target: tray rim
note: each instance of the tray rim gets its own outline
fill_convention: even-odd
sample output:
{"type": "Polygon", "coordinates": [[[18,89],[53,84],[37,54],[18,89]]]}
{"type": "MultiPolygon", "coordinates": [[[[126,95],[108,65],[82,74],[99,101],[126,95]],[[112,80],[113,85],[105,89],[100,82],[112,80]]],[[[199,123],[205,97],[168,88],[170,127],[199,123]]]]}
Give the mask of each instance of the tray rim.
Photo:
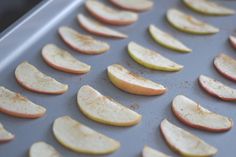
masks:
{"type": "Polygon", "coordinates": [[[43,24],[52,25],[53,21],[57,21],[53,18],[64,18],[63,14],[65,14],[68,10],[69,9],[73,10],[74,7],[77,7],[76,3],[81,3],[85,1],[83,0],[75,0],[71,1],[65,0],[60,0],[60,3],[58,3],[58,0],[48,0],[44,1],[35,8],[33,9],[11,26],[11,29],[6,31],[6,33],[1,37],[0,35],[0,49],[4,49],[4,53],[0,53],[0,73],[16,56],[14,55],[19,55],[32,44],[29,44],[41,37],[40,33],[42,34],[46,31],[45,28],[46,26],[43,24]],[[54,13],[48,15],[46,12],[51,10],[49,9],[54,7],[52,6],[57,6],[57,9],[54,13]],[[13,45],[11,44],[14,43],[14,46],[10,46],[8,45],[13,45]],[[21,50],[16,48],[21,47],[21,50]],[[20,40],[16,40],[18,39],[20,35],[20,40]],[[40,22],[37,20],[40,19],[40,22]]]}

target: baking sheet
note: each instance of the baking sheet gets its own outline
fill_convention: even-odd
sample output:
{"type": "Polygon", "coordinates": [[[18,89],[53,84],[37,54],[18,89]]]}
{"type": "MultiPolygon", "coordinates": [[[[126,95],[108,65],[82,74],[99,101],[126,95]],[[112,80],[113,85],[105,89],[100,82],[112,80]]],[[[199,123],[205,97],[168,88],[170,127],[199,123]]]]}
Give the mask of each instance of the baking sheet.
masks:
{"type": "MultiPolygon", "coordinates": [[[[236,122],[236,106],[235,102],[225,102],[210,96],[200,89],[197,82],[197,77],[201,74],[205,74],[236,88],[236,84],[224,78],[219,74],[215,70],[212,63],[214,57],[221,52],[224,52],[232,57],[236,57],[236,52],[229,44],[227,40],[228,36],[235,32],[236,24],[236,20],[235,16],[216,17],[203,16],[192,11],[185,7],[180,1],[174,0],[157,0],[152,10],[140,14],[139,19],[135,24],[123,27],[117,27],[117,29],[129,35],[128,39],[120,40],[97,37],[96,38],[107,42],[111,45],[111,49],[106,53],[94,56],[84,55],[74,51],[64,44],[58,35],[57,31],[58,27],[63,25],[71,27],[83,33],[87,33],[79,27],[76,17],[77,13],[83,13],[87,14],[81,0],[49,0],[44,3],[0,39],[0,84],[14,91],[19,92],[30,99],[34,102],[42,105],[47,108],[47,114],[41,118],[33,120],[15,118],[0,113],[0,120],[9,131],[16,135],[15,140],[0,145],[0,157],[19,157],[28,156],[28,150],[33,143],[39,141],[44,141],[52,145],[65,157],[74,157],[76,156],[87,157],[91,155],[77,154],[65,148],[58,143],[53,136],[52,131],[52,124],[55,118],[65,115],[68,115],[92,128],[113,138],[121,142],[121,147],[117,152],[105,156],[114,157],[136,157],[141,156],[141,151],[144,145],[148,145],[163,152],[172,156],[178,156],[171,151],[164,141],[159,130],[159,124],[164,118],[200,137],[210,144],[218,148],[217,157],[230,157],[236,154],[236,150],[234,147],[236,144],[236,127],[225,133],[210,133],[193,129],[184,125],[175,118],[171,111],[171,102],[174,97],[179,94],[183,94],[196,101],[211,110],[230,117],[236,122]],[[141,123],[135,126],[125,128],[108,126],[94,122],[85,117],[79,110],[76,103],[76,94],[78,89],[85,84],[90,85],[105,95],[112,97],[123,104],[133,109],[144,116],[141,123]],[[106,67],[114,63],[118,63],[143,76],[151,79],[164,85],[168,88],[168,92],[161,96],[148,97],[133,95],[123,92],[112,85],[109,81],[106,74],[106,67]],[[62,95],[44,95],[31,92],[24,89],[17,84],[15,80],[14,73],[15,67],[20,63],[26,60],[30,62],[43,72],[51,76],[64,83],[69,84],[69,91],[62,95]],[[71,52],[77,58],[92,66],[92,70],[88,74],[82,75],[74,75],[61,72],[54,69],[45,64],[41,56],[41,48],[47,43],[53,43],[71,52]],[[132,60],[127,53],[126,47],[129,41],[134,41],[144,46],[157,51],[163,55],[185,66],[182,71],[172,73],[149,70],[139,65],[132,60]],[[165,13],[167,9],[173,7],[181,10],[220,28],[220,32],[214,35],[200,36],[183,33],[176,30],[169,25],[165,19],[165,13]],[[152,40],[147,31],[148,24],[154,24],[165,31],[169,32],[182,41],[188,46],[193,49],[192,53],[186,54],[176,53],[161,47],[152,40]]],[[[219,2],[236,10],[236,1],[221,1],[219,2]]]]}

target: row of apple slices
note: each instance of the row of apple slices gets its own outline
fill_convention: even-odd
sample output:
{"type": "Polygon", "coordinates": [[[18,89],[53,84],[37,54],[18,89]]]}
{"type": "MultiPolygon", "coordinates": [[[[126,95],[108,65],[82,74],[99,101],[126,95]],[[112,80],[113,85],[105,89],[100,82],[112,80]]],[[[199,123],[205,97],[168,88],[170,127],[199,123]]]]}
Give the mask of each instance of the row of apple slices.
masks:
{"type": "MultiPolygon", "coordinates": [[[[32,65],[27,62],[24,62],[17,66],[15,73],[17,81],[24,87],[32,91],[47,94],[61,94],[67,91],[68,86],[59,82],[52,78],[44,74],[32,65]]],[[[75,58],[68,52],[52,44],[47,44],[42,50],[42,55],[46,63],[56,69],[66,72],[78,74],[87,73],[91,68],[90,66],[82,62],[75,58]]],[[[138,63],[148,68],[157,70],[170,71],[176,71],[180,70],[184,67],[164,57],[158,53],[152,50],[143,47],[134,42],[130,42],[128,46],[128,51],[131,57],[138,63]]],[[[133,84],[132,80],[142,82],[139,84],[150,84],[150,81],[142,81],[146,79],[141,79],[133,75],[127,70],[121,70],[121,68],[112,68],[118,66],[109,66],[108,71],[109,77],[114,84],[117,84],[115,79],[119,79],[120,81],[125,82],[120,85],[117,85],[118,87],[123,85],[127,82],[124,78],[127,76],[131,79],[128,82],[128,84],[133,84]],[[116,78],[117,69],[120,71],[121,76],[125,75],[124,77],[116,78]]],[[[137,91],[136,93],[131,91],[130,93],[136,94],[151,95],[155,95],[158,93],[152,93],[144,91],[140,93],[137,91]]],[[[154,91],[151,86],[149,88],[154,91]]]]}
{"type": "MultiPolygon", "coordinates": [[[[120,65],[115,65],[108,66],[108,75],[112,83],[117,87],[125,91],[133,94],[146,95],[158,95],[163,93],[167,90],[161,85],[151,81],[143,78],[129,71],[120,65]]],[[[57,94],[63,92],[67,90],[67,85],[62,84],[50,77],[46,76],[33,66],[26,62],[21,63],[16,69],[16,78],[19,83],[26,88],[36,92],[53,94],[57,94]]],[[[202,75],[199,78],[200,85],[209,93],[218,97],[224,100],[236,100],[236,90],[233,89],[221,83],[206,76],[202,75]]],[[[227,56],[222,54],[215,58],[214,62],[217,69],[227,76],[232,79],[235,73],[231,67],[235,66],[236,62],[227,56]]],[[[2,92],[6,92],[6,89],[2,87],[2,92]]],[[[8,90],[7,93],[11,93],[8,90]]]]}
{"type": "MultiPolygon", "coordinates": [[[[104,154],[113,152],[119,148],[120,146],[119,142],[99,133],[84,125],[67,116],[66,116],[55,119],[53,126],[53,132],[56,138],[61,144],[70,149],[79,153],[100,154],[104,154]]],[[[183,96],[177,96],[173,101],[172,109],[178,118],[185,123],[193,127],[202,128],[213,131],[224,131],[230,129],[232,126],[232,120],[209,111],[191,100],[183,96]]],[[[218,150],[209,145],[197,137],[165,120],[163,120],[161,124],[161,130],[167,143],[174,149],[183,155],[198,156],[207,156],[214,155],[218,150]]],[[[115,103],[112,104],[110,100],[105,98],[89,86],[83,86],[78,93],[78,102],[80,105],[82,110],[86,110],[90,112],[85,114],[95,116],[90,119],[95,119],[98,117],[103,118],[98,120],[104,124],[104,118],[110,122],[107,123],[117,123],[116,120],[121,119],[130,119],[128,115],[135,115],[135,117],[141,117],[133,112],[127,112],[128,116],[122,113],[119,115],[112,115],[113,110],[106,109],[107,105],[115,108],[119,108],[124,111],[127,110],[115,103]],[[91,100],[86,98],[89,91],[93,96],[91,100]],[[107,101],[105,107],[101,101],[107,101]],[[110,115],[114,121],[110,121],[110,115]],[[86,107],[86,103],[91,107],[86,107]]],[[[35,155],[41,155],[41,153],[53,153],[55,150],[42,143],[37,143],[31,147],[30,152],[31,157],[35,155]],[[43,151],[38,149],[47,149],[43,151]]],[[[144,156],[150,153],[158,153],[145,147],[144,152],[143,151],[144,156]]]]}
{"type": "MultiPolygon", "coordinates": [[[[68,85],[63,84],[48,76],[41,72],[35,67],[27,62],[24,62],[17,66],[15,71],[16,81],[25,88],[35,92],[49,94],[59,94],[63,93],[68,89],[68,85]]],[[[165,92],[165,88],[163,86],[137,75],[129,71],[120,65],[112,65],[108,67],[108,75],[112,83],[119,88],[130,93],[136,94],[149,95],[157,95],[161,94],[165,92]],[[126,88],[131,86],[133,88],[126,88]]],[[[34,104],[27,99],[18,94],[8,90],[1,86],[0,91],[2,96],[1,100],[5,100],[0,104],[3,106],[1,110],[4,112],[18,116],[26,116],[31,112],[23,114],[12,111],[12,110],[20,108],[16,106],[19,104],[13,103],[18,101],[22,103],[26,103],[30,105],[34,104]],[[8,109],[3,107],[11,107],[8,109]],[[12,103],[12,106],[7,105],[12,103]]],[[[55,48],[54,46],[50,48],[55,48]]],[[[37,108],[35,110],[39,111],[37,108]]],[[[28,108],[31,109],[31,107],[28,108]]]]}
{"type": "MultiPolygon", "coordinates": [[[[133,12],[127,11],[123,11],[119,9],[112,8],[105,4],[101,2],[94,0],[89,0],[85,2],[86,9],[98,20],[102,22],[99,22],[91,18],[85,16],[81,14],[77,17],[80,24],[85,30],[93,34],[107,37],[122,38],[127,38],[127,35],[124,34],[114,30],[108,27],[103,24],[104,23],[115,25],[126,25],[134,23],[138,18],[138,14],[133,12]]],[[[146,0],[133,1],[133,0],[126,2],[128,1],[114,0],[109,1],[111,2],[115,5],[123,9],[134,11],[142,11],[149,10],[153,6],[153,2],[146,0]]]]}
{"type": "MultiPolygon", "coordinates": [[[[136,74],[131,72],[122,66],[117,64],[116,64],[109,66],[107,69],[109,78],[114,85],[119,88],[125,91],[133,94],[146,95],[158,95],[164,93],[166,89],[161,85],[159,84],[144,78],[136,74]],[[128,87],[132,87],[133,88],[128,88],[128,87]]],[[[37,68],[27,62],[22,62],[24,63],[19,64],[16,69],[15,72],[16,79],[19,84],[25,88],[31,91],[39,93],[48,94],[61,94],[67,91],[68,89],[68,85],[64,84],[61,83],[39,71],[37,68]]]]}
{"type": "MultiPolygon", "coordinates": [[[[167,12],[167,18],[170,23],[176,28],[183,31],[196,34],[210,34],[215,33],[219,31],[219,29],[214,27],[199,20],[178,10],[174,9],[169,9],[167,12]]],[[[81,26],[86,30],[91,33],[98,35],[109,37],[126,38],[127,36],[123,34],[113,30],[98,22],[81,14],[79,15],[78,16],[78,20],[81,26]]],[[[159,43],[164,46],[168,48],[173,49],[178,51],[189,52],[192,50],[188,48],[180,42],[168,34],[151,25],[149,29],[150,32],[153,38],[159,43]]],[[[108,7],[97,1],[91,0],[86,2],[86,6],[90,12],[91,12],[99,18],[97,19],[104,19],[102,20],[108,21],[112,23],[118,23],[121,21],[117,20],[112,22],[115,18],[111,15],[110,19],[109,19],[106,11],[109,10],[109,12],[115,12],[110,10],[112,9],[108,7]],[[100,9],[105,7],[107,9],[104,9],[100,11],[100,9]]],[[[71,38],[65,40],[66,44],[67,43],[77,50],[84,52],[83,50],[81,50],[67,41],[71,38]]],[[[103,52],[109,49],[108,45],[104,46],[103,44],[103,50],[99,50],[103,52]]],[[[85,49],[85,54],[90,52],[87,52],[85,49]]],[[[219,10],[220,13],[220,8],[219,8],[215,10],[219,10]]],[[[200,3],[204,3],[202,0],[200,3]]],[[[208,9],[211,10],[212,8],[208,9]]],[[[116,13],[113,14],[117,14],[117,11],[116,13]]]]}
{"type": "MultiPolygon", "coordinates": [[[[180,30],[191,33],[198,34],[210,34],[215,33],[219,31],[218,29],[199,20],[180,11],[175,9],[169,9],[167,12],[167,19],[172,25],[180,30]]],[[[89,36],[83,35],[78,35],[79,33],[74,31],[74,32],[67,30],[63,30],[65,31],[60,30],[60,33],[64,41],[73,48],[83,53],[90,54],[98,54],[106,51],[109,49],[109,45],[103,42],[95,42],[96,40],[89,36]],[[81,43],[84,39],[82,37],[86,39],[90,38],[91,43],[95,43],[95,45],[99,45],[100,48],[95,51],[88,49],[83,49],[83,46],[77,43],[78,41],[74,40],[73,35],[78,37],[83,39],[79,40],[81,43]],[[72,35],[68,35],[71,34],[72,32],[72,35]]],[[[98,22],[81,14],[78,15],[78,20],[81,26],[86,30],[91,33],[98,35],[109,37],[126,38],[127,36],[123,34],[113,30],[98,22]]],[[[179,41],[167,33],[164,32],[157,28],[153,25],[150,25],[149,30],[152,36],[159,44],[171,49],[183,52],[190,52],[191,50],[179,41]]],[[[87,5],[91,3],[101,3],[96,1],[88,1],[87,5]]],[[[85,42],[84,46],[90,47],[85,42]]],[[[232,38],[231,39],[232,42],[232,38]]]]}
{"type": "MultiPolygon", "coordinates": [[[[169,9],[167,13],[167,18],[170,23],[177,28],[183,31],[186,31],[191,33],[202,34],[208,34],[215,33],[219,31],[218,29],[205,23],[198,20],[193,17],[191,17],[182,12],[175,9],[169,9]]],[[[111,29],[96,21],[81,14],[79,15],[78,16],[78,20],[81,26],[86,30],[91,33],[98,35],[109,37],[125,38],[127,36],[111,29]]],[[[149,28],[149,31],[154,39],[159,43],[164,46],[168,48],[173,49],[178,51],[189,52],[192,50],[188,48],[176,39],[168,34],[155,27],[152,24],[149,28]]],[[[71,44],[69,43],[65,40],[70,46],[71,44]]],[[[96,1],[95,3],[100,3],[96,1]]],[[[74,47],[76,46],[71,46],[74,47]]]]}
{"type": "MultiPolygon", "coordinates": [[[[219,29],[201,21],[176,9],[169,9],[166,16],[169,22],[176,28],[182,31],[190,33],[199,34],[207,34],[218,33],[219,29]]],[[[118,15],[122,16],[122,13],[113,10],[107,6],[106,6],[100,2],[92,0],[86,1],[86,8],[96,17],[101,20],[110,23],[116,24],[123,23],[118,16],[118,15]]],[[[91,33],[98,35],[109,37],[126,38],[127,36],[114,30],[113,30],[98,22],[81,14],[78,16],[78,20],[81,26],[86,30],[91,33]]],[[[184,52],[190,52],[191,50],[176,39],[170,35],[151,25],[149,28],[149,32],[150,32],[155,41],[164,46],[171,49],[184,52]]],[[[205,11],[214,12],[219,15],[223,15],[233,13],[233,11],[229,9],[223,7],[211,2],[204,0],[197,1],[192,2],[192,0],[186,0],[183,2],[189,6],[194,6],[191,8],[196,8],[201,9],[200,6],[203,6],[205,11]]],[[[87,50],[81,49],[81,44],[79,47],[73,40],[73,38],[69,38],[65,39],[64,34],[63,36],[60,30],[60,33],[65,42],[75,49],[83,53],[94,54],[100,53],[108,50],[109,46],[105,43],[98,42],[95,44],[100,46],[99,52],[95,52],[87,50]]],[[[121,3],[125,3],[119,5],[124,6],[126,3],[134,5],[134,1],[126,2],[113,0],[114,4],[121,3]]],[[[86,36],[86,40],[89,37],[93,39],[89,36],[86,36]]],[[[145,2],[143,6],[148,2],[144,0],[145,2]]],[[[130,16],[124,16],[127,17],[132,17],[130,16]]]]}
{"type": "MultiPolygon", "coordinates": [[[[208,34],[215,33],[219,31],[218,29],[205,23],[187,15],[184,13],[175,9],[169,9],[167,13],[167,18],[170,23],[178,29],[192,33],[201,34],[208,34]]],[[[78,18],[80,25],[88,31],[94,34],[99,35],[110,37],[113,37],[124,38],[127,36],[111,29],[99,23],[92,19],[80,14],[78,18]]],[[[179,41],[167,33],[166,33],[162,31],[158,28],[153,25],[150,25],[149,30],[149,31],[151,35],[154,39],[156,41],[160,44],[168,48],[179,51],[184,52],[190,52],[191,50],[179,41]]],[[[77,44],[70,44],[72,43],[67,41],[71,38],[67,39],[63,38],[63,34],[62,37],[66,43],[73,47],[75,49],[83,53],[91,53],[85,51],[85,52],[79,48],[78,49],[75,45],[77,44]]],[[[110,48],[106,45],[104,49],[99,51],[103,52],[109,49],[110,48]]]]}
{"type": "MultiPolygon", "coordinates": [[[[85,5],[88,11],[99,20],[106,23],[116,25],[121,25],[130,24],[136,21],[138,18],[137,14],[133,13],[134,12],[123,11],[116,9],[110,7],[98,1],[94,0],[88,0],[85,5]]],[[[218,29],[198,20],[179,11],[174,9],[170,9],[167,14],[168,19],[175,27],[180,29],[180,30],[198,34],[209,34],[218,32],[218,29]],[[189,27],[184,27],[187,25],[189,27]]],[[[206,0],[200,0],[196,1],[192,0],[184,0],[183,2],[189,7],[194,10],[204,14],[213,15],[230,15],[235,13],[235,11],[231,9],[221,6],[213,2],[210,2],[206,0]]],[[[150,9],[153,5],[153,2],[145,0],[141,0],[137,1],[131,0],[127,1],[123,0],[109,0],[114,4],[119,7],[130,10],[135,11],[142,11],[150,9]]],[[[88,26],[91,27],[93,26],[88,26]]]]}
{"type": "MultiPolygon", "coordinates": [[[[172,105],[172,109],[177,118],[184,123],[189,126],[195,128],[209,131],[214,132],[219,132],[226,131],[232,128],[233,123],[231,119],[220,115],[210,111],[201,106],[197,103],[182,95],[179,95],[174,98],[172,105]]],[[[195,136],[182,129],[177,127],[170,123],[165,119],[161,124],[161,130],[165,138],[167,143],[173,148],[183,155],[190,156],[209,156],[214,155],[218,150],[209,145],[202,140],[195,136]]],[[[84,105],[80,110],[87,110],[91,113],[86,113],[83,111],[82,112],[89,117],[94,120],[102,123],[115,125],[117,125],[113,122],[115,121],[111,122],[109,117],[110,115],[106,112],[108,109],[105,110],[100,108],[99,106],[103,106],[96,98],[98,97],[90,93],[94,98],[88,98],[87,93],[81,94],[85,89],[91,90],[91,88],[87,86],[82,87],[78,93],[78,102],[79,106],[84,105]],[[105,113],[100,113],[100,116],[98,110],[95,109],[99,108],[105,113]],[[98,117],[106,117],[107,119],[98,119],[98,117]],[[85,94],[84,100],[88,100],[86,103],[82,98],[85,94]],[[83,108],[87,103],[87,109],[83,108]],[[94,102],[98,105],[96,108],[94,102]],[[101,114],[109,115],[107,117],[101,114]],[[110,121],[107,123],[106,120],[110,121]]],[[[150,151],[150,148],[147,152],[147,147],[144,151],[144,155],[150,151]]]]}
{"type": "MultiPolygon", "coordinates": [[[[65,117],[60,117],[55,120],[53,126],[53,132],[57,140],[63,145],[68,148],[72,150],[80,153],[95,154],[102,154],[111,153],[117,150],[120,146],[119,142],[97,132],[75,120],[67,116],[63,116],[65,117]]],[[[181,115],[182,117],[177,116],[180,120],[191,126],[195,126],[200,128],[205,127],[209,128],[215,131],[221,131],[230,129],[232,127],[232,123],[231,119],[222,116],[211,112],[200,106],[196,103],[189,99],[183,96],[178,96],[173,100],[173,104],[172,108],[176,115],[181,115]],[[187,119],[187,121],[182,119],[187,119]]],[[[216,154],[217,149],[210,145],[206,143],[202,140],[194,135],[172,124],[165,119],[161,123],[161,131],[166,141],[171,148],[177,151],[184,156],[210,156],[216,154]]],[[[31,147],[30,152],[31,157],[39,156],[43,153],[51,153],[55,151],[55,150],[51,148],[48,151],[48,146],[40,142],[35,144],[31,147]]],[[[143,157],[148,157],[151,155],[155,156],[158,155],[167,156],[160,152],[154,150],[146,146],[143,151],[143,157]]]]}
{"type": "MultiPolygon", "coordinates": [[[[91,14],[101,21],[109,24],[120,25],[128,24],[132,23],[137,20],[137,16],[133,13],[124,11],[114,10],[100,2],[94,0],[90,0],[86,2],[86,7],[91,14]]],[[[191,33],[200,34],[208,34],[215,33],[219,31],[218,29],[205,23],[198,20],[191,16],[185,14],[175,9],[170,9],[167,13],[167,18],[170,23],[177,28],[183,31],[191,33]]],[[[225,7],[219,5],[213,2],[209,2],[205,0],[193,1],[195,0],[184,0],[183,2],[188,6],[194,10],[198,11],[202,13],[214,15],[228,15],[236,13],[232,10],[225,7]]],[[[149,1],[143,1],[143,2],[141,6],[137,1],[131,1],[111,0],[112,3],[126,9],[132,7],[136,7],[138,8],[142,6],[144,8],[146,7],[146,9],[152,7],[153,3],[149,1]]]]}
{"type": "MultiPolygon", "coordinates": [[[[183,66],[177,64],[165,58],[156,52],[153,51],[145,48],[133,42],[129,42],[128,49],[129,53],[133,59],[145,67],[157,70],[173,71],[177,71],[183,68],[183,66]]],[[[102,43],[91,38],[91,37],[80,34],[74,30],[70,28],[66,27],[62,27],[58,30],[63,40],[74,49],[86,54],[99,54],[109,49],[109,46],[104,43],[102,43]]],[[[169,43],[168,46],[171,43],[175,40],[175,44],[172,44],[175,48],[184,51],[191,51],[175,39],[166,40],[164,39],[164,43],[169,43]]],[[[157,33],[153,32],[154,37],[158,37],[160,35],[157,33]]],[[[165,35],[162,35],[162,41],[164,37],[165,39],[165,35]]],[[[150,28],[152,28],[158,30],[154,26],[150,28]]],[[[44,56],[47,54],[46,52],[44,56]]]]}
{"type": "MultiPolygon", "coordinates": [[[[59,48],[54,45],[49,44],[43,48],[42,54],[44,59],[48,64],[57,69],[66,72],[79,74],[88,72],[90,70],[90,66],[78,61],[74,58],[66,51],[59,48]],[[77,64],[72,64],[72,62],[77,64]]],[[[163,57],[157,53],[153,51],[147,49],[133,42],[131,42],[128,47],[128,50],[131,57],[139,63],[148,68],[155,69],[155,70],[176,71],[182,69],[182,66],[175,63],[163,57]]],[[[64,41],[74,49],[86,54],[99,54],[104,52],[109,49],[109,45],[105,43],[96,40],[89,36],[83,35],[70,28],[66,27],[62,27],[59,29],[59,33],[64,41]]]]}
{"type": "MultiPolygon", "coordinates": [[[[108,75],[112,83],[119,88],[127,92],[135,94],[146,95],[158,95],[164,93],[166,89],[161,85],[137,75],[131,72],[120,65],[114,65],[108,66],[108,75]],[[133,88],[126,88],[131,87],[133,88]]],[[[41,72],[35,67],[27,62],[23,62],[16,67],[15,74],[17,82],[25,88],[35,92],[47,94],[61,94],[68,90],[68,85],[63,84],[48,76],[41,72]]],[[[0,88],[1,96],[1,111],[10,114],[14,116],[25,118],[34,118],[39,117],[46,111],[41,109],[41,110],[37,107],[31,102],[27,99],[19,94],[13,92],[3,87],[0,88]],[[25,107],[24,111],[18,111],[22,103],[25,107]],[[40,111],[40,114],[33,113],[37,111],[38,112],[40,111]],[[13,103],[19,101],[19,104],[13,103]],[[31,111],[33,109],[36,111],[31,111]],[[32,113],[32,115],[29,114],[32,113]]],[[[45,49],[56,49],[58,48],[49,44],[43,51],[44,54],[45,49]]],[[[53,60],[56,55],[52,53],[49,58],[53,60]]],[[[58,63],[58,67],[64,64],[59,58],[60,62],[58,63]]],[[[53,65],[58,68],[54,63],[53,65]]],[[[62,53],[66,53],[63,50],[62,53]]],[[[65,58],[65,54],[63,54],[65,58]]],[[[71,59],[69,55],[69,59],[71,59]]]]}

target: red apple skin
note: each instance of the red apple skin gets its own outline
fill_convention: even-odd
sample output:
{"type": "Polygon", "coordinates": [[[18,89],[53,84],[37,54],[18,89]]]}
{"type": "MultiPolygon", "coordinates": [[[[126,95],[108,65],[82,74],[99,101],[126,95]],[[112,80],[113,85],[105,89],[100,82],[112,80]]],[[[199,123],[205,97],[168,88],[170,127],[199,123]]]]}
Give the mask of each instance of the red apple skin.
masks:
{"type": "Polygon", "coordinates": [[[73,74],[83,74],[88,72],[82,72],[78,70],[75,70],[62,67],[63,66],[57,66],[59,65],[54,64],[47,59],[47,57],[46,57],[43,55],[42,55],[44,60],[47,64],[55,69],[65,72],[73,74]]]}
{"type": "Polygon", "coordinates": [[[14,137],[15,138],[7,139],[0,139],[0,144],[3,143],[9,142],[10,141],[16,138],[14,137]]]}
{"type": "Polygon", "coordinates": [[[30,87],[27,86],[16,77],[16,80],[19,85],[26,89],[37,93],[44,94],[50,94],[54,95],[61,94],[65,93],[67,90],[55,91],[53,92],[49,91],[45,91],[34,89],[30,87]]]}
{"type": "Polygon", "coordinates": [[[8,111],[10,110],[5,110],[4,108],[0,108],[0,112],[4,113],[11,116],[19,118],[34,119],[42,117],[45,113],[44,111],[44,113],[36,114],[24,114],[16,112],[8,111]]]}
{"type": "Polygon", "coordinates": [[[119,35],[113,35],[105,33],[98,32],[88,28],[89,27],[86,27],[82,22],[81,23],[79,19],[78,21],[79,23],[82,28],[86,30],[86,31],[99,36],[109,37],[113,38],[117,38],[124,39],[128,37],[125,35],[121,36],[123,35],[117,36],[119,35]]]}
{"type": "Polygon", "coordinates": [[[9,139],[0,139],[0,144],[3,143],[5,143],[15,139],[15,135],[13,135],[13,137],[9,139]]]}
{"type": "Polygon", "coordinates": [[[200,79],[198,79],[198,80],[200,87],[203,87],[201,88],[207,92],[207,93],[220,99],[226,101],[236,101],[236,98],[230,98],[222,97],[217,94],[213,91],[210,90],[201,83],[200,79]]]}
{"type": "Polygon", "coordinates": [[[232,120],[230,119],[232,125],[230,127],[226,128],[219,128],[215,129],[217,128],[212,128],[199,125],[191,123],[192,122],[188,120],[179,115],[179,113],[175,111],[174,107],[172,105],[172,111],[177,118],[179,120],[183,123],[190,127],[206,131],[213,132],[224,132],[230,130],[232,128],[233,124],[232,120]]]}
{"type": "Polygon", "coordinates": [[[118,1],[114,0],[110,0],[111,3],[122,9],[125,9],[130,11],[139,12],[147,11],[151,9],[153,5],[151,5],[148,7],[143,8],[145,7],[142,8],[135,8],[129,7],[125,5],[120,4],[118,1]]]}
{"type": "Polygon", "coordinates": [[[231,37],[230,35],[229,40],[232,46],[236,49],[236,37],[232,36],[231,37]]]}
{"type": "Polygon", "coordinates": [[[236,82],[236,78],[229,75],[222,70],[215,64],[214,65],[214,66],[218,72],[224,76],[226,78],[236,82]]]}
{"type": "Polygon", "coordinates": [[[87,10],[91,13],[89,14],[92,14],[96,19],[101,21],[102,22],[112,25],[122,26],[123,25],[129,25],[137,21],[137,19],[131,20],[122,21],[120,20],[110,20],[103,17],[99,15],[91,9],[86,5],[87,10]]]}

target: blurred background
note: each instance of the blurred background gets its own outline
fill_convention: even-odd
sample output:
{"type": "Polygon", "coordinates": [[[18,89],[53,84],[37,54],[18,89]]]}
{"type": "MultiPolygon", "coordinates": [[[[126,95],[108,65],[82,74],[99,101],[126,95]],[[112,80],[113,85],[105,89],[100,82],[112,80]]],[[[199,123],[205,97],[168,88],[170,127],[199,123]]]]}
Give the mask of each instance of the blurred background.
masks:
{"type": "Polygon", "coordinates": [[[47,1],[45,0],[0,0],[0,33],[4,31],[5,29],[16,21],[26,13],[33,8],[39,3],[42,1],[47,1]]]}

